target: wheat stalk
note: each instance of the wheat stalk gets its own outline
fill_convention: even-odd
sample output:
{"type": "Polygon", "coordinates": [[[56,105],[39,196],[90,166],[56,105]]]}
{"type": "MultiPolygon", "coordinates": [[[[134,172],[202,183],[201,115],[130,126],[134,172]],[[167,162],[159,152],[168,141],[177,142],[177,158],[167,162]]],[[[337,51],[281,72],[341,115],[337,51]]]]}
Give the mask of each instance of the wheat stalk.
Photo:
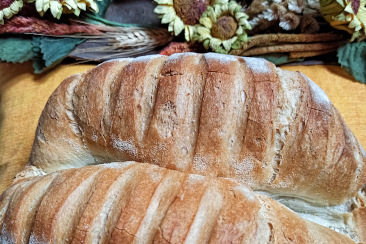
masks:
{"type": "Polygon", "coordinates": [[[157,47],[165,45],[170,42],[173,38],[167,30],[162,28],[155,28],[157,29],[138,27],[107,27],[106,32],[100,35],[66,35],[62,37],[86,38],[87,41],[75,49],[69,56],[74,57],[88,56],[94,56],[85,59],[99,61],[114,58],[118,58],[134,56],[156,49],[157,47]]]}

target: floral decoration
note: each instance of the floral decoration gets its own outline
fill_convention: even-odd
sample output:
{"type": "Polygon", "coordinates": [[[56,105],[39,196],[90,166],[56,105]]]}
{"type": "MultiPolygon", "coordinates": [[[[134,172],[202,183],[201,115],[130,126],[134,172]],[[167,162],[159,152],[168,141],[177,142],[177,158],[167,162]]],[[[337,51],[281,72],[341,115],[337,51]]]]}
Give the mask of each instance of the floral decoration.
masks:
{"type": "Polygon", "coordinates": [[[159,5],[153,11],[158,14],[161,19],[161,24],[168,24],[168,31],[172,33],[177,37],[183,30],[186,41],[191,41],[196,28],[195,25],[199,23],[199,19],[209,6],[213,4],[223,4],[228,2],[228,0],[153,0],[159,5]]]}
{"type": "Polygon", "coordinates": [[[243,43],[247,41],[246,29],[247,30],[252,28],[247,20],[249,16],[242,11],[242,6],[234,1],[222,4],[217,4],[208,7],[199,20],[200,24],[196,26],[196,32],[194,38],[195,41],[202,42],[205,49],[207,50],[210,48],[214,51],[220,53],[229,53],[231,49],[240,49],[243,43]]]}

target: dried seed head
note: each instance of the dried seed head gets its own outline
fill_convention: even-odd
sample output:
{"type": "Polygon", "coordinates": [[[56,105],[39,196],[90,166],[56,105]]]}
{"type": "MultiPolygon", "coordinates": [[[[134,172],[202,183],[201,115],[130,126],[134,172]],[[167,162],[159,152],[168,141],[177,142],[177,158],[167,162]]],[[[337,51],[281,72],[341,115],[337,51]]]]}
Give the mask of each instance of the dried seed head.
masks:
{"type": "Polygon", "coordinates": [[[302,12],[304,9],[306,5],[306,1],[304,0],[287,0],[288,5],[288,9],[297,13],[302,13],[302,12]]]}
{"type": "Polygon", "coordinates": [[[273,20],[277,20],[284,16],[287,12],[287,10],[284,6],[277,3],[273,3],[272,5],[271,3],[270,9],[272,12],[273,16],[273,20]]]}
{"type": "Polygon", "coordinates": [[[285,14],[280,20],[279,26],[283,29],[287,31],[296,29],[300,23],[300,17],[294,13],[290,12],[289,12],[285,14]]]}

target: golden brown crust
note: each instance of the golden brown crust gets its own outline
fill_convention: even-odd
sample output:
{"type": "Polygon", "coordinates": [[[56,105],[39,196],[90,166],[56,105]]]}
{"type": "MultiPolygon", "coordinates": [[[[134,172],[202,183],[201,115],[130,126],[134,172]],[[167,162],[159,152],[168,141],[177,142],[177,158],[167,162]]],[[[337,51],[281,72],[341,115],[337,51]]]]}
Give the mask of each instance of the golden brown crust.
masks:
{"type": "MultiPolygon", "coordinates": [[[[29,231],[23,234],[26,240],[30,236],[30,243],[56,243],[63,242],[86,243],[96,242],[103,243],[130,243],[134,242],[161,243],[283,243],[291,242],[300,243],[353,243],[351,239],[334,231],[302,219],[279,203],[261,194],[253,192],[248,188],[230,179],[204,177],[199,175],[191,175],[147,164],[126,162],[84,167],[76,170],[72,169],[50,174],[46,176],[34,177],[29,181],[20,181],[17,192],[11,193],[11,201],[14,206],[22,206],[24,198],[19,196],[36,197],[37,191],[28,190],[36,185],[44,184],[45,188],[49,187],[45,195],[39,196],[40,205],[29,214],[35,217],[35,223],[28,225],[29,231]],[[99,232],[93,235],[95,224],[102,220],[99,232]],[[122,187],[121,191],[126,193],[118,194],[118,186],[122,187]],[[115,193],[118,199],[110,199],[115,193]]],[[[4,219],[12,219],[13,213],[8,210],[4,219]]],[[[19,240],[17,235],[13,240],[19,240]]]]}

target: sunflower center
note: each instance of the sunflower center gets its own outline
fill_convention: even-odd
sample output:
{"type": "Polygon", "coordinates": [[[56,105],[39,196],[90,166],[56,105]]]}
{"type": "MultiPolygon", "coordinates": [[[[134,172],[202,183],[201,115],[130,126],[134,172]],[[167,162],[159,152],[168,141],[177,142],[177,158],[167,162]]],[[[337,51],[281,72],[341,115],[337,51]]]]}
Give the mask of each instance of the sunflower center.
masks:
{"type": "Polygon", "coordinates": [[[212,27],[211,34],[214,37],[222,40],[226,40],[232,38],[235,34],[237,30],[238,26],[238,24],[236,20],[231,16],[221,16],[212,27]]]}
{"type": "Polygon", "coordinates": [[[199,20],[202,15],[202,13],[206,11],[207,7],[209,4],[209,0],[174,0],[174,8],[176,12],[177,16],[179,16],[186,25],[194,25],[199,23],[199,20]]]}

